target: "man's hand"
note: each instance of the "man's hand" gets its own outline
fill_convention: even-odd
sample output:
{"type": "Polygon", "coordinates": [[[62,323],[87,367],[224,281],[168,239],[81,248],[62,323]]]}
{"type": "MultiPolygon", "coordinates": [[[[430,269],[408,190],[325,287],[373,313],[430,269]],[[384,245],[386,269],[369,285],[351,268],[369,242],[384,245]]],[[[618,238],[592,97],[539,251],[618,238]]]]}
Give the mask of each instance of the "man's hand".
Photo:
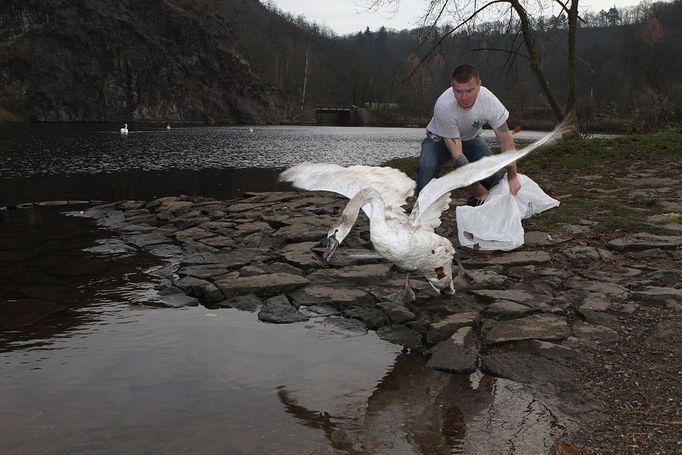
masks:
{"type": "Polygon", "coordinates": [[[512,176],[508,176],[508,182],[510,190],[510,193],[515,196],[519,191],[521,187],[521,183],[516,175],[512,176]]]}

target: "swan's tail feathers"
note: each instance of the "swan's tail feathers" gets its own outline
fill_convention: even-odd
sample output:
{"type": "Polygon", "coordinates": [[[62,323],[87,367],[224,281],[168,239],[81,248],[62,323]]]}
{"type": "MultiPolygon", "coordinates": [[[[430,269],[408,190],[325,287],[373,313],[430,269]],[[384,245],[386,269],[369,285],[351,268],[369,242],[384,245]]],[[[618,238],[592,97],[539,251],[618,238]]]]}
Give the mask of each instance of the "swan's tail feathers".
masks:
{"type": "Polygon", "coordinates": [[[429,211],[429,207],[440,199],[442,195],[450,192],[455,189],[465,187],[483,179],[534,151],[555,142],[565,135],[574,132],[574,123],[569,116],[552,131],[535,142],[528,145],[522,149],[509,151],[486,157],[464,166],[458,168],[439,178],[431,180],[420,193],[411,216],[413,223],[417,225],[421,224],[423,218],[429,211]]]}
{"type": "Polygon", "coordinates": [[[398,209],[405,204],[407,197],[413,194],[416,183],[404,173],[396,169],[388,167],[376,167],[360,165],[345,167],[329,163],[313,163],[305,162],[292,167],[282,172],[279,177],[279,181],[290,182],[296,188],[313,191],[329,191],[337,193],[351,199],[360,191],[365,188],[371,188],[380,193],[387,207],[398,209]]]}

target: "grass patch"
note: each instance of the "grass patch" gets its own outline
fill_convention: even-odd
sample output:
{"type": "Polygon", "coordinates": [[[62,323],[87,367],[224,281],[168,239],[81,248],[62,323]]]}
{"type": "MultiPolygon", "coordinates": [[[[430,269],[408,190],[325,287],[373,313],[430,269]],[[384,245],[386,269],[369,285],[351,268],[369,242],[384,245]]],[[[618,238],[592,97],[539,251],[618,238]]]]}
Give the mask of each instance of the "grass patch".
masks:
{"type": "MultiPolygon", "coordinates": [[[[548,194],[561,199],[561,206],[525,221],[527,229],[535,229],[557,233],[565,233],[562,224],[574,224],[589,223],[597,233],[604,234],[647,232],[658,233],[660,228],[650,222],[649,217],[667,212],[660,204],[661,200],[675,200],[682,173],[682,128],[675,127],[648,134],[626,135],[611,139],[592,138],[588,139],[577,137],[564,140],[533,153],[518,163],[519,171],[535,180],[548,194]],[[669,192],[661,191],[662,187],[672,188],[669,192]]],[[[399,169],[411,177],[416,178],[417,156],[390,160],[381,164],[399,169]]],[[[441,175],[448,172],[454,168],[451,163],[443,167],[441,175]]]]}

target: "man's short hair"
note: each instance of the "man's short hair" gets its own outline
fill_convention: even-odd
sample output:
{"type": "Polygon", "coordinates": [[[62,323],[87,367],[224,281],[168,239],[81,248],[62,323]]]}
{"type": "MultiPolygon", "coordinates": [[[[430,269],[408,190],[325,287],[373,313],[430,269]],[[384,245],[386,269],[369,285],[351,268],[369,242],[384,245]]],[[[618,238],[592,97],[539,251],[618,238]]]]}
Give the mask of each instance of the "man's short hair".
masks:
{"type": "Polygon", "coordinates": [[[476,80],[480,81],[479,73],[476,67],[470,64],[463,64],[456,67],[453,71],[451,79],[459,83],[466,83],[473,78],[476,78],[476,80]]]}

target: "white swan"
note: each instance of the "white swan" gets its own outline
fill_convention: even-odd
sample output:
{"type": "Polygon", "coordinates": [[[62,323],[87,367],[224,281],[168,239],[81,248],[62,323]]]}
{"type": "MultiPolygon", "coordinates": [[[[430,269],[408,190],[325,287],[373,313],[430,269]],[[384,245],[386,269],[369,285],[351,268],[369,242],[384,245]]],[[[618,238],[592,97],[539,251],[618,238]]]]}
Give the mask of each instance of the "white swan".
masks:
{"type": "Polygon", "coordinates": [[[167,124],[166,127],[167,130],[170,130],[171,128],[170,124],[167,124]]]}
{"type": "MultiPolygon", "coordinates": [[[[332,226],[328,233],[328,244],[322,259],[328,260],[341,242],[345,239],[357,219],[360,208],[366,213],[370,221],[370,239],[376,251],[386,259],[405,270],[421,272],[436,291],[446,294],[454,293],[452,270],[452,262],[455,257],[455,249],[449,240],[435,233],[434,229],[441,224],[440,214],[449,207],[451,191],[457,188],[468,186],[489,176],[531,152],[558,139],[568,128],[564,122],[553,131],[534,143],[522,149],[490,156],[456,169],[439,178],[431,180],[420,193],[409,215],[402,208],[408,196],[412,195],[416,185],[414,181],[401,171],[389,167],[353,166],[347,167],[326,163],[301,163],[280,173],[279,180],[290,182],[295,187],[307,190],[330,191],[350,198],[338,223],[332,226]]],[[[404,293],[413,295],[406,278],[404,293]]]]}
{"type": "Polygon", "coordinates": [[[124,125],[125,126],[121,128],[120,131],[121,134],[128,134],[128,126],[126,122],[124,125]]]}

